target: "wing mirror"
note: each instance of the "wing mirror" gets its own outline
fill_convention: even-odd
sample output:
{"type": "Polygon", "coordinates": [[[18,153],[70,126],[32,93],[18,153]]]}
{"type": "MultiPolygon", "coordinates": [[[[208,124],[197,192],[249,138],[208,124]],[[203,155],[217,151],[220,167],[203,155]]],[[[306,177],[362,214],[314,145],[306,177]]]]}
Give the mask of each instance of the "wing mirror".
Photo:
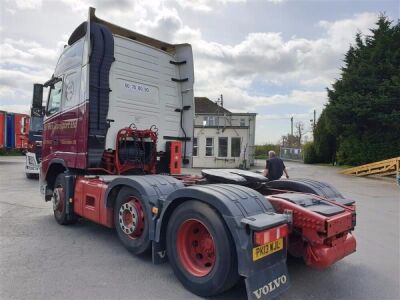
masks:
{"type": "Polygon", "coordinates": [[[35,83],[33,86],[33,90],[32,107],[32,115],[42,116],[43,114],[43,90],[43,86],[44,85],[35,83]]]}

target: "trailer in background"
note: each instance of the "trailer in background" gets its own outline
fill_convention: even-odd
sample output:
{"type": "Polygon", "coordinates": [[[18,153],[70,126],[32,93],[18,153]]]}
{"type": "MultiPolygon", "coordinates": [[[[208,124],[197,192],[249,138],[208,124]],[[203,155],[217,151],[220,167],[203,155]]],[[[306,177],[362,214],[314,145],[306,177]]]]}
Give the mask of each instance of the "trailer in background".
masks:
{"type": "Polygon", "coordinates": [[[5,130],[6,142],[6,148],[10,149],[14,149],[15,147],[15,119],[13,114],[7,113],[6,114],[6,126],[5,130]]]}
{"type": "Polygon", "coordinates": [[[10,112],[0,111],[0,149],[15,150],[23,150],[27,149],[28,145],[28,139],[29,131],[30,119],[29,115],[25,114],[15,113],[10,112]]]}
{"type": "Polygon", "coordinates": [[[6,125],[5,127],[6,121],[6,112],[4,111],[0,111],[0,149],[1,149],[5,148],[6,140],[5,135],[5,131],[6,125]]]}
{"type": "Polygon", "coordinates": [[[29,115],[25,114],[21,114],[15,113],[14,116],[15,139],[15,148],[18,149],[27,149],[28,145],[29,135],[30,119],[29,115]]]}

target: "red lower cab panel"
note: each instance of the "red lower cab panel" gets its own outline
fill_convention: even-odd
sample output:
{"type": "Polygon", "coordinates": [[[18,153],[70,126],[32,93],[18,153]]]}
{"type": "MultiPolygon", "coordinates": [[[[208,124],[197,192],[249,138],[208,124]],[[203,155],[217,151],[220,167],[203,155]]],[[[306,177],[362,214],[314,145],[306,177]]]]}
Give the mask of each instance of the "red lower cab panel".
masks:
{"type": "Polygon", "coordinates": [[[347,207],[314,195],[304,194],[287,194],[278,194],[266,197],[279,213],[291,213],[293,217],[292,230],[289,239],[289,253],[297,257],[303,257],[307,265],[319,269],[327,268],[339,260],[356,251],[356,241],[354,237],[351,233],[354,229],[355,223],[355,212],[354,207],[347,207]]]}
{"type": "Polygon", "coordinates": [[[113,217],[114,212],[112,208],[107,208],[105,205],[104,198],[105,192],[107,188],[107,184],[97,178],[89,178],[78,176],[76,180],[74,198],[74,212],[78,215],[85,218],[95,222],[111,228],[114,227],[114,222],[113,217]]]}

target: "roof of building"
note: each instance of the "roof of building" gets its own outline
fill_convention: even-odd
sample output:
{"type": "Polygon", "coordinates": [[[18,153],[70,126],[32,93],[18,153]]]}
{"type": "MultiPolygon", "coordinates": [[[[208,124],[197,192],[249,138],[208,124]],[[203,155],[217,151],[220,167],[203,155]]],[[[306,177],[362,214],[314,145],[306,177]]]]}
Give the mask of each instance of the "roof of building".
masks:
{"type": "Polygon", "coordinates": [[[228,110],[222,107],[216,103],[206,97],[195,97],[195,113],[198,114],[230,114],[232,113],[228,110]]]}
{"type": "Polygon", "coordinates": [[[220,115],[224,114],[234,116],[255,116],[258,114],[256,113],[233,113],[223,107],[222,107],[215,102],[211,100],[206,97],[195,97],[195,114],[200,114],[198,115],[205,114],[216,115],[220,115]]]}

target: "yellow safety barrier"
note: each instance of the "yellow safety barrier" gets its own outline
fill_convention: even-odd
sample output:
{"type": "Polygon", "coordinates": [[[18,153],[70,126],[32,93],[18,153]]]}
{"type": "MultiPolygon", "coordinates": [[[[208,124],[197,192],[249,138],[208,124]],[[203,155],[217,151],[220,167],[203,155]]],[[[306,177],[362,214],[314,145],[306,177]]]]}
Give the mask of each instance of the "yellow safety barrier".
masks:
{"type": "Polygon", "coordinates": [[[395,158],[389,159],[368,164],[346,169],[341,171],[340,173],[348,175],[363,176],[375,175],[382,176],[391,176],[395,175],[400,176],[399,171],[400,173],[400,156],[395,158]]]}

